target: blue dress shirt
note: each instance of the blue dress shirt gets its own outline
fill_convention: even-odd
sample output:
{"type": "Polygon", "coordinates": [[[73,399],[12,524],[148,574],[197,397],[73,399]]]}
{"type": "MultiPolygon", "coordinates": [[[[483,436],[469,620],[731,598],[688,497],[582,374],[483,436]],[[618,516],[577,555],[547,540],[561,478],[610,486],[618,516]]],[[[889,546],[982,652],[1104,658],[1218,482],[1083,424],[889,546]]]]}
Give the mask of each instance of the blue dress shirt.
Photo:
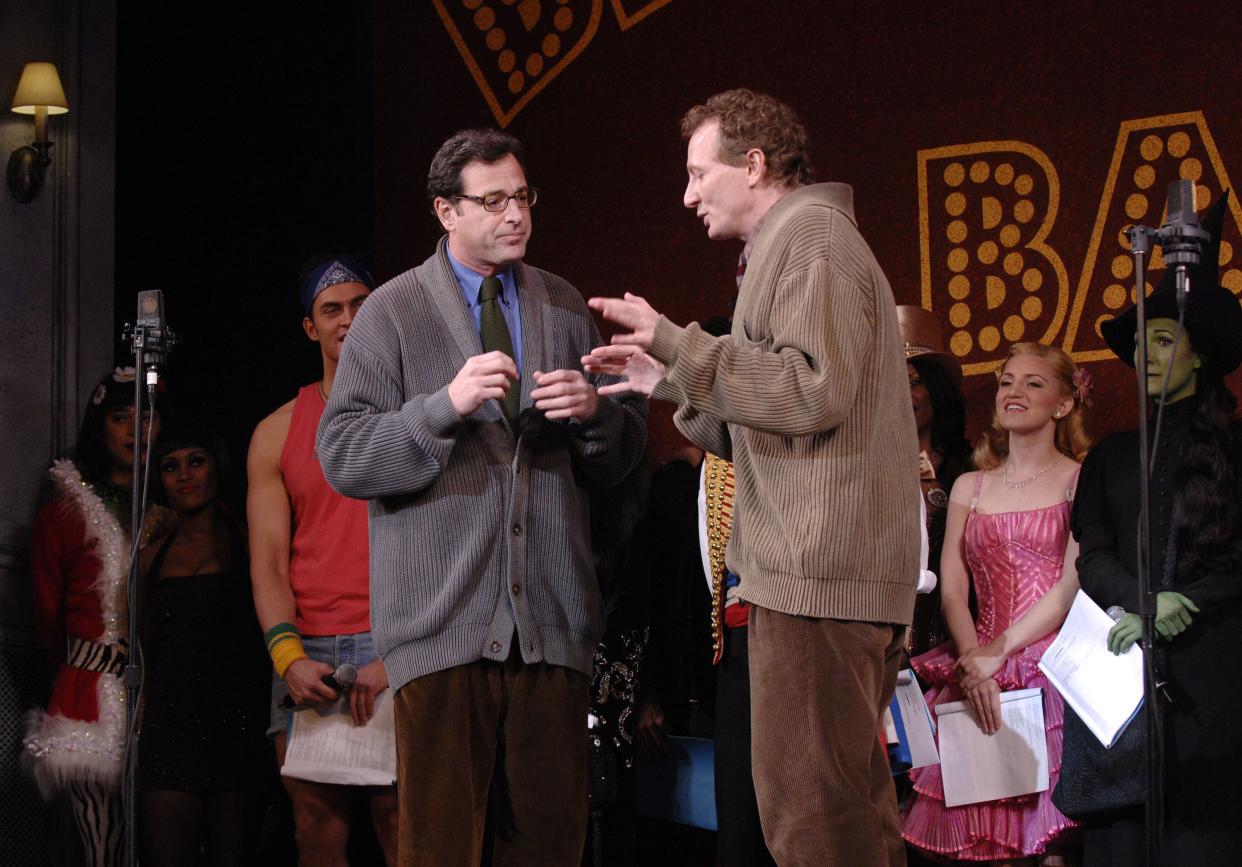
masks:
{"type": "MultiPolygon", "coordinates": [[[[522,367],[522,340],[521,321],[516,283],[514,279],[512,265],[496,275],[501,283],[501,291],[498,298],[503,316],[508,327],[514,349],[514,360],[520,374],[522,367]]],[[[454,258],[447,244],[445,250],[452,270],[461,289],[468,308],[473,318],[476,329],[481,335],[481,310],[480,293],[483,276],[461,264],[454,258]]]]}

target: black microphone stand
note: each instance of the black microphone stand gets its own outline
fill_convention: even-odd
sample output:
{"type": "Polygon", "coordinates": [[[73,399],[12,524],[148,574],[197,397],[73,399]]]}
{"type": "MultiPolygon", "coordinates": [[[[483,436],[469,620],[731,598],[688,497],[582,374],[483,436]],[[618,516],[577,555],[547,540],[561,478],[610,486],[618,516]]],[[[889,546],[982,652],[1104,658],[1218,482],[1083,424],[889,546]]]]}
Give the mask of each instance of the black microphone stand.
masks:
{"type": "Polygon", "coordinates": [[[130,560],[127,584],[127,661],[124,671],[126,733],[123,766],[124,859],[127,867],[137,867],[137,794],[136,790],[137,718],[143,678],[143,662],[139,637],[140,605],[139,585],[140,581],[139,556],[148,487],[153,436],[146,436],[146,454],[142,454],[143,441],[144,405],[143,385],[147,389],[145,406],[154,414],[159,371],[158,366],[170,351],[175,338],[169,328],[143,322],[140,298],[139,325],[126,325],[125,336],[130,339],[135,363],[134,394],[135,421],[133,477],[131,495],[130,560]]]}
{"type": "MultiPolygon", "coordinates": [[[[1179,316],[1175,343],[1181,339],[1184,307],[1189,289],[1187,266],[1199,263],[1200,245],[1208,235],[1196,226],[1173,223],[1158,230],[1136,225],[1127,231],[1135,264],[1136,330],[1136,351],[1135,364],[1138,392],[1139,484],[1140,506],[1137,531],[1137,572],[1141,627],[1140,645],[1143,658],[1143,700],[1146,707],[1145,746],[1146,793],[1145,812],[1146,864],[1150,867],[1158,866],[1164,819],[1163,786],[1163,721],[1159,698],[1164,686],[1158,679],[1154,653],[1156,630],[1157,598],[1151,582],[1150,511],[1150,478],[1153,467],[1150,457],[1147,410],[1150,397],[1147,372],[1146,299],[1146,257],[1153,241],[1161,245],[1168,265],[1174,268],[1179,316]]],[[[1160,430],[1165,395],[1162,390],[1157,411],[1156,432],[1160,430]]],[[[1166,372],[1164,387],[1169,382],[1166,372]]]]}
{"type": "Polygon", "coordinates": [[[1143,658],[1143,700],[1146,707],[1145,758],[1147,793],[1145,804],[1146,863],[1151,867],[1157,866],[1163,825],[1163,811],[1161,778],[1162,728],[1154,655],[1156,603],[1151,588],[1149,526],[1150,471],[1147,411],[1149,396],[1147,369],[1146,311],[1146,259],[1153,239],[1158,240],[1158,231],[1137,224],[1128,231],[1135,265],[1136,295],[1136,350],[1135,365],[1138,390],[1139,488],[1139,514],[1137,532],[1137,571],[1141,627],[1140,645],[1143,658]]]}

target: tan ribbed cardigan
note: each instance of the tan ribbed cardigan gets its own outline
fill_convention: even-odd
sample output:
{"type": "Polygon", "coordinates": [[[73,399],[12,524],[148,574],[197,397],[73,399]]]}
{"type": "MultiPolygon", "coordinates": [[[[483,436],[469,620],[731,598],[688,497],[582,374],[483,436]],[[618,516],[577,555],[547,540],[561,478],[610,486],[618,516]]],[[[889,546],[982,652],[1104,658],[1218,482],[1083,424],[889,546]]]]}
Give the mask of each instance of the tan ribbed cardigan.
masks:
{"type": "Polygon", "coordinates": [[[792,615],[909,624],[919,572],[918,450],[892,289],[855,224],[850,186],[830,183],[801,187],[770,208],[756,237],[740,290],[731,335],[715,339],[693,324],[683,329],[661,317],[650,352],[669,367],[653,396],[682,404],[674,417],[679,430],[705,449],[735,462],[735,528],[725,556],[729,567],[741,577],[740,595],[752,603],[792,615]]]}

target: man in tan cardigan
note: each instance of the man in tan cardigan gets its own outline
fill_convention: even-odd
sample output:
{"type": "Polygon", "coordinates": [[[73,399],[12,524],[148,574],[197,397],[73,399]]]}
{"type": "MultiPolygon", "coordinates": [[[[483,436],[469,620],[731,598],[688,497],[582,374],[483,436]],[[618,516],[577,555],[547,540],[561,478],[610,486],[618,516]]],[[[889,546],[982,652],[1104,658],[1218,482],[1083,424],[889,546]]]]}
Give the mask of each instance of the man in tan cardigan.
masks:
{"type": "Polygon", "coordinates": [[[749,603],[753,773],[765,839],[779,865],[896,865],[905,863],[888,763],[877,735],[880,718],[893,693],[904,628],[910,622],[919,568],[918,455],[894,300],[885,276],[856,228],[850,186],[812,183],[805,131],[791,109],[768,96],[735,89],[689,110],[681,126],[688,143],[685,207],[694,208],[714,240],[743,240],[740,290],[731,334],[718,338],[669,322],[640,297],[590,300],[591,307],[626,330],[583,361],[589,370],[623,374],[627,381],[610,388],[635,390],[678,403],[676,425],[691,440],[736,465],[735,525],[726,554],[727,567],[741,578],[740,595],[749,603]]]}

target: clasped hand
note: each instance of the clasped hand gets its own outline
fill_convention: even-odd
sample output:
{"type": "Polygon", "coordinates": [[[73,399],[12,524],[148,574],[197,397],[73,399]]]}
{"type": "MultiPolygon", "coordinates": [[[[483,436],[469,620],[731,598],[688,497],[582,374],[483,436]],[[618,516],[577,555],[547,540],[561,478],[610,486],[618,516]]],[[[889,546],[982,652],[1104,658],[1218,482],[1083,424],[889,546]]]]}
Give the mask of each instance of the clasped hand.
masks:
{"type": "Polygon", "coordinates": [[[1004,651],[993,643],[973,648],[961,655],[955,667],[959,682],[963,688],[968,691],[975,688],[984,681],[993,678],[1003,665],[1005,658],[1004,651]]]}
{"type": "Polygon", "coordinates": [[[974,647],[962,654],[955,667],[955,672],[976,722],[985,734],[994,734],[1001,727],[1000,687],[994,678],[1001,668],[1006,658],[1002,647],[994,641],[987,645],[974,647]]]}

